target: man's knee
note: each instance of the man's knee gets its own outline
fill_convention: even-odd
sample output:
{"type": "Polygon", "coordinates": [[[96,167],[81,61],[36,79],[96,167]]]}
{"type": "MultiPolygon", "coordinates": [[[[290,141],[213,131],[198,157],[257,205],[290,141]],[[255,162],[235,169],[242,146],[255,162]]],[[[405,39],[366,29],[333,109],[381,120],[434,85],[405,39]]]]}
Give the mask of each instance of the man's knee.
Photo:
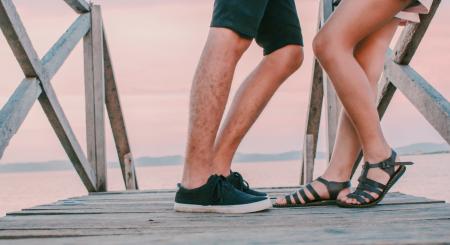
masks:
{"type": "Polygon", "coordinates": [[[300,68],[303,62],[304,58],[303,48],[299,45],[288,45],[278,50],[271,54],[272,55],[276,64],[279,68],[286,71],[286,72],[291,74],[300,68]]]}
{"type": "Polygon", "coordinates": [[[211,28],[208,39],[208,43],[211,44],[236,58],[240,58],[242,55],[248,48],[251,44],[252,40],[243,37],[234,31],[230,29],[226,28],[211,28]]]}

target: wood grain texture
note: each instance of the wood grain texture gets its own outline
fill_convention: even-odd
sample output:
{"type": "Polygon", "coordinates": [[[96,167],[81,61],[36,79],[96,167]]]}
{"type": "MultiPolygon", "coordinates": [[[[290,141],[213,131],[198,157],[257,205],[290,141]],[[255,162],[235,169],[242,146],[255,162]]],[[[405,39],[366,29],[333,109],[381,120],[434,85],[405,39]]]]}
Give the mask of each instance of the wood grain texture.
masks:
{"type": "Polygon", "coordinates": [[[135,168],[133,155],[132,155],[122,108],[112,62],[110,51],[109,49],[105,31],[103,31],[104,64],[105,82],[105,90],[106,96],[105,101],[110,123],[112,130],[118,156],[119,161],[121,168],[126,190],[134,190],[139,188],[138,185],[135,168]]]}
{"type": "MultiPolygon", "coordinates": [[[[39,84],[40,82],[35,78],[25,78],[11,96],[0,112],[0,158],[2,157],[5,150],[13,136],[15,135],[25,119],[34,103],[41,93],[42,90],[39,84]]],[[[82,15],[77,19],[49,50],[42,59],[41,61],[43,68],[46,72],[48,79],[52,78],[62,65],[83,35],[87,32],[90,27],[90,20],[88,15],[82,15]]]]}
{"type": "MultiPolygon", "coordinates": [[[[41,62],[34,49],[17,12],[13,3],[9,0],[2,0],[0,3],[0,21],[1,27],[6,36],[11,47],[24,72],[25,76],[35,77],[40,83],[42,91],[39,97],[39,101],[62,145],[74,166],[88,190],[93,190],[96,188],[93,185],[95,179],[91,167],[88,163],[80,146],[61,107],[61,106],[50,82],[50,75],[41,62]]],[[[62,56],[68,55],[71,49],[69,43],[61,53],[62,56]]],[[[58,61],[52,65],[57,65],[63,63],[58,61]]],[[[57,45],[67,43],[62,41],[57,43],[57,45]]],[[[77,34],[82,34],[82,30],[74,33],[77,34]]],[[[70,36],[67,32],[63,37],[70,36]]],[[[52,68],[51,70],[55,72],[57,69],[52,68]]],[[[82,19],[86,17],[79,17],[82,19]]]]}
{"type": "Polygon", "coordinates": [[[91,7],[90,6],[85,0],[64,0],[70,7],[78,13],[80,13],[80,14],[89,12],[91,7]]]}
{"type": "Polygon", "coordinates": [[[4,152],[13,136],[15,135],[25,119],[32,107],[42,91],[39,82],[36,78],[25,78],[16,89],[7,102],[3,107],[0,112],[0,158],[3,156],[4,152]]]}
{"type": "MultiPolygon", "coordinates": [[[[0,219],[0,244],[32,244],[65,243],[88,244],[96,243],[131,244],[235,244],[249,243],[294,244],[300,243],[313,244],[394,244],[441,243],[450,240],[450,205],[439,201],[390,192],[379,206],[369,209],[342,209],[335,206],[328,206],[300,208],[273,209],[269,211],[244,215],[236,214],[204,214],[178,213],[173,211],[174,190],[156,191],[99,193],[57,201],[52,204],[43,205],[12,213],[0,219]]],[[[275,196],[293,192],[297,187],[283,187],[258,189],[275,196]]]]}
{"type": "Polygon", "coordinates": [[[410,63],[420,44],[442,0],[434,0],[430,10],[430,13],[425,15],[420,15],[420,23],[414,24],[410,24],[405,27],[394,49],[395,50],[393,60],[397,63],[402,65],[406,65],[410,63]]]}
{"type": "Polygon", "coordinates": [[[429,84],[428,82],[409,66],[401,66],[392,61],[386,65],[386,75],[389,79],[409,100],[446,141],[450,144],[450,104],[447,99],[429,84]]]}
{"type": "MultiPolygon", "coordinates": [[[[306,178],[306,169],[311,167],[314,168],[314,163],[316,155],[318,138],[324,97],[324,72],[318,60],[315,57],[313,63],[312,79],[307,110],[305,135],[303,142],[303,154],[312,154],[313,158],[302,158],[300,177],[300,184],[305,184],[306,178]],[[307,135],[312,135],[314,145],[310,146],[307,145],[307,135]]],[[[316,30],[319,31],[322,26],[332,13],[332,2],[325,0],[321,0],[320,3],[316,30]]]]}
{"type": "Polygon", "coordinates": [[[104,116],[105,98],[104,56],[103,50],[103,25],[100,6],[93,4],[91,11],[91,31],[84,37],[85,77],[86,115],[87,152],[88,160],[95,168],[96,176],[96,187],[97,191],[107,191],[107,174],[105,140],[105,120],[104,116]]]}
{"type": "Polygon", "coordinates": [[[306,173],[305,179],[306,183],[310,183],[313,181],[314,171],[314,164],[310,164],[315,162],[314,161],[315,155],[315,151],[316,150],[312,149],[318,145],[314,142],[314,135],[310,134],[308,134],[307,136],[306,134],[305,148],[303,156],[304,162],[306,162],[307,163],[305,167],[305,175],[306,173]]]}

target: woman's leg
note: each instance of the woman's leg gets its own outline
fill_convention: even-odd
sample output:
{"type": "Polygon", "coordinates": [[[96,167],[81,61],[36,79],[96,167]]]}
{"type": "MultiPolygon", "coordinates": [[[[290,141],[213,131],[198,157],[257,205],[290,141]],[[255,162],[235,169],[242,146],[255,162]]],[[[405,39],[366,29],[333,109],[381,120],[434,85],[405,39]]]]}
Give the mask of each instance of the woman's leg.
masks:
{"type": "MultiPolygon", "coordinates": [[[[330,181],[342,182],[350,179],[351,172],[357,156],[361,148],[357,133],[345,110],[343,110],[341,114],[337,132],[336,142],[330,162],[330,164],[322,177],[330,181]]],[[[370,83],[372,91],[377,92],[377,84],[383,70],[386,51],[394,35],[399,23],[399,19],[394,19],[379,30],[373,33],[358,44],[354,52],[354,56],[364,71],[370,83]]],[[[313,182],[312,186],[322,197],[327,198],[325,186],[319,182],[313,182]]],[[[349,188],[341,191],[338,197],[339,200],[344,200],[350,192],[349,188]]],[[[284,197],[277,200],[277,204],[284,204],[284,197]]],[[[312,199],[312,194],[306,189],[305,192],[312,199]]],[[[300,196],[301,202],[305,201],[300,196]]]]}
{"type": "MultiPolygon", "coordinates": [[[[391,148],[386,141],[381,130],[377,109],[375,104],[376,94],[372,89],[369,79],[355,57],[354,52],[360,42],[385,25],[392,21],[395,15],[409,4],[411,0],[344,0],[339,7],[316,37],[314,43],[314,48],[316,55],[331,79],[348,115],[356,129],[363,150],[365,161],[375,163],[387,159],[391,153],[391,148]]],[[[370,169],[368,178],[384,183],[388,181],[389,177],[382,169],[370,169]]]]}
{"type": "MultiPolygon", "coordinates": [[[[340,117],[335,145],[329,166],[322,176],[323,178],[334,181],[344,181],[350,179],[353,166],[361,149],[361,145],[359,141],[357,132],[352,123],[345,110],[342,110],[340,117]]],[[[355,49],[354,56],[364,71],[369,81],[373,94],[377,93],[378,86],[377,86],[383,70],[385,58],[385,54],[400,22],[399,19],[394,18],[391,22],[362,41],[355,49]]],[[[351,190],[347,189],[341,192],[339,199],[342,201],[351,190]]]]}

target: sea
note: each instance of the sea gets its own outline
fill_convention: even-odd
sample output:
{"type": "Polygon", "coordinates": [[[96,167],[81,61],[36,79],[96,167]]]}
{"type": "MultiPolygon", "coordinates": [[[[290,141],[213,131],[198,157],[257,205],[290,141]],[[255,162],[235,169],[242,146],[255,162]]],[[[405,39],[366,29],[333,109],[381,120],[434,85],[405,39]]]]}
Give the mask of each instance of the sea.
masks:
{"type": "MultiPolygon", "coordinates": [[[[12,212],[38,205],[46,204],[71,197],[82,196],[88,194],[74,169],[65,171],[30,172],[12,173],[0,173],[0,217],[12,212]]],[[[450,201],[450,154],[435,154],[431,155],[420,155],[402,156],[402,160],[416,162],[413,166],[409,167],[404,176],[392,190],[408,194],[425,197],[432,199],[450,201]]],[[[299,184],[300,160],[294,161],[240,163],[233,164],[233,170],[243,174],[252,187],[276,187],[295,186],[299,184]]],[[[166,166],[143,167],[137,168],[137,174],[140,190],[163,189],[174,189],[181,176],[182,165],[166,166]]],[[[125,190],[119,168],[108,169],[108,190],[113,191],[125,190]]],[[[314,175],[319,177],[326,167],[326,161],[317,159],[315,167],[314,175]]],[[[353,181],[353,185],[357,185],[356,180],[360,170],[358,170],[353,181]]]]}

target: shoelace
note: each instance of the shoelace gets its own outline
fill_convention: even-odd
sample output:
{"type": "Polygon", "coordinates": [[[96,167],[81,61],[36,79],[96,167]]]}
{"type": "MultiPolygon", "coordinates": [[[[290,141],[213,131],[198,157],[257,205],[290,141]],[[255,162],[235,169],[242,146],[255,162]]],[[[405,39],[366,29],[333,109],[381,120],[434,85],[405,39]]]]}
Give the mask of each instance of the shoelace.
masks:
{"type": "Polygon", "coordinates": [[[241,174],[237,172],[234,172],[232,173],[234,177],[238,179],[239,185],[240,188],[238,188],[242,191],[247,190],[250,188],[248,182],[244,180],[242,175],[241,174]]]}
{"type": "Polygon", "coordinates": [[[230,183],[227,182],[225,177],[223,176],[218,176],[218,178],[215,178],[214,181],[213,200],[216,202],[221,203],[223,202],[223,198],[224,190],[227,189],[231,188],[231,187],[230,183]]]}

